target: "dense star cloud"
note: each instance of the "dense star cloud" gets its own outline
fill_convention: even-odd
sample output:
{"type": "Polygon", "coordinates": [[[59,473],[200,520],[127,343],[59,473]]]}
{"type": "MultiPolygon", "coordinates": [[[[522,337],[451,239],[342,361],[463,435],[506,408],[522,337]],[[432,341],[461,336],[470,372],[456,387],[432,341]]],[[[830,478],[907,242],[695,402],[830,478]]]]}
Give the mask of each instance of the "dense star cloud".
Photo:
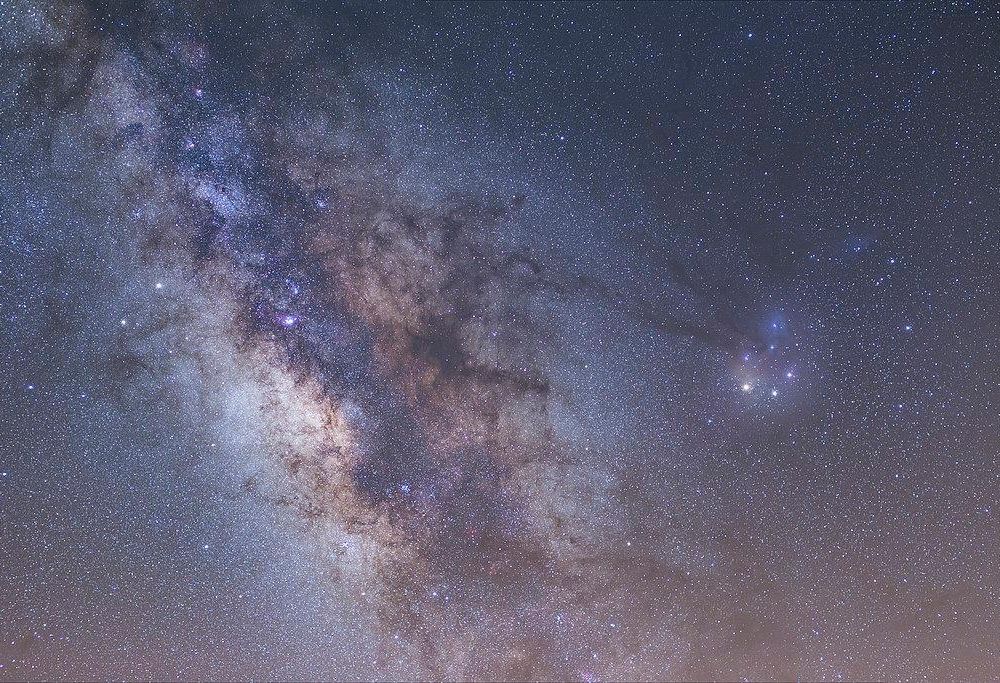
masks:
{"type": "Polygon", "coordinates": [[[0,1],[0,314],[3,318],[0,445],[0,679],[670,680],[675,679],[992,679],[1000,675],[997,516],[1000,431],[998,140],[997,11],[982,4],[612,4],[90,3],[0,1]]]}

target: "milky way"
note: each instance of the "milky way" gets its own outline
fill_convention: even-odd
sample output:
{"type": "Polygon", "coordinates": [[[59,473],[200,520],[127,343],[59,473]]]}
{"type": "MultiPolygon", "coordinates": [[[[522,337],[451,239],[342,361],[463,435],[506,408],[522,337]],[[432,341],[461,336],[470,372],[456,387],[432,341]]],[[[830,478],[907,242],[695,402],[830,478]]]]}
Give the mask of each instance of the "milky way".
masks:
{"type": "Polygon", "coordinates": [[[0,679],[602,680],[739,679],[988,679],[1000,676],[997,515],[1000,387],[997,32],[1000,16],[986,5],[455,5],[1,2],[0,247],[4,427],[0,431],[0,612],[0,679]]]}

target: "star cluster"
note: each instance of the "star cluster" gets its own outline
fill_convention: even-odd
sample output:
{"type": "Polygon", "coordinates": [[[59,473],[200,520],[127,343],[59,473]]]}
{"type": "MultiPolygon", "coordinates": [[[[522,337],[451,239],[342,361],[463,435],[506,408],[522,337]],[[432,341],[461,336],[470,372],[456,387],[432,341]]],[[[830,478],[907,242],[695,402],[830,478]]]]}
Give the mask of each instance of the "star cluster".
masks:
{"type": "Polygon", "coordinates": [[[1000,677],[997,513],[1000,442],[1000,254],[998,12],[985,4],[475,4],[107,2],[0,0],[0,390],[0,679],[558,680],[845,679],[979,680],[1000,677]]]}

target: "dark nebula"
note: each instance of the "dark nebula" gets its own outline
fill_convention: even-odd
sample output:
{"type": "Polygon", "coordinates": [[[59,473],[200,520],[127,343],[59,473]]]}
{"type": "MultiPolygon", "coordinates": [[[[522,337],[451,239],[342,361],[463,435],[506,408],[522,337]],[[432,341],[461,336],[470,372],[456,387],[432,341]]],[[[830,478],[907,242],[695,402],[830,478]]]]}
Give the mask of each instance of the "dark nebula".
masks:
{"type": "Polygon", "coordinates": [[[986,3],[879,4],[479,4],[16,1],[0,5],[0,361],[4,367],[0,405],[0,679],[552,680],[883,679],[990,680],[1000,677],[1000,476],[1000,257],[998,11],[986,3]]]}

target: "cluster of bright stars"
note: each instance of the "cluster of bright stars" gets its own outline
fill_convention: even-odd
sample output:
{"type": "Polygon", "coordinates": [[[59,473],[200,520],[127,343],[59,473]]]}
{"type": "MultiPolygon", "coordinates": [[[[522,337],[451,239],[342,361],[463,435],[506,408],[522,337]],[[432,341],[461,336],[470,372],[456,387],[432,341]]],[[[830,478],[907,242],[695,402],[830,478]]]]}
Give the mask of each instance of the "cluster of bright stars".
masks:
{"type": "MultiPolygon", "coordinates": [[[[753,385],[748,382],[746,382],[741,385],[741,390],[745,393],[751,393],[753,390],[753,385]]],[[[772,388],[769,394],[773,397],[777,397],[779,393],[776,388],[772,388]]]]}
{"type": "MultiPolygon", "coordinates": [[[[753,393],[755,386],[750,380],[744,380],[739,386],[742,393],[748,394],[753,393]]],[[[795,379],[795,373],[791,370],[787,370],[784,374],[785,379],[790,380],[795,379]]],[[[780,393],[778,388],[772,387],[769,392],[771,397],[776,398],[780,393]]]]}

